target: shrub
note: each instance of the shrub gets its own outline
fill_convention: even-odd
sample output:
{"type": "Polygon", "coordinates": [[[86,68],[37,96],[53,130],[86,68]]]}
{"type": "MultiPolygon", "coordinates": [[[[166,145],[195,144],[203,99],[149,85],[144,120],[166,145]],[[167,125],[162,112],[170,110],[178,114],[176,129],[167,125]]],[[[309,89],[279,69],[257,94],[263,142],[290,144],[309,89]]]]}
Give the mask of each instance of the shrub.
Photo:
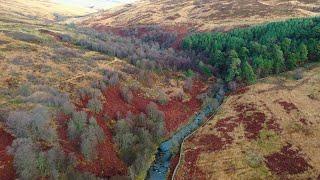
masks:
{"type": "Polygon", "coordinates": [[[87,105],[87,106],[91,112],[95,113],[97,114],[101,112],[103,108],[103,106],[100,100],[96,98],[92,98],[94,99],[90,99],[87,105]]]}
{"type": "Polygon", "coordinates": [[[81,151],[87,160],[94,160],[97,156],[96,146],[100,143],[102,143],[105,137],[104,133],[101,127],[97,124],[96,119],[92,118],[90,118],[89,123],[89,127],[84,130],[82,135],[81,136],[81,151]]]}
{"type": "Polygon", "coordinates": [[[295,70],[294,75],[294,79],[299,80],[303,78],[303,70],[300,68],[299,68],[295,70]]]}
{"type": "Polygon", "coordinates": [[[36,162],[35,162],[41,176],[44,177],[48,176],[50,172],[48,171],[50,171],[48,162],[46,157],[46,153],[44,152],[40,152],[37,157],[36,162]]]}
{"type": "Polygon", "coordinates": [[[188,69],[185,73],[186,77],[191,78],[192,78],[196,75],[195,74],[191,69],[188,69]]]}
{"type": "Polygon", "coordinates": [[[78,138],[82,133],[86,125],[87,121],[87,116],[86,112],[80,111],[82,112],[77,112],[73,113],[72,119],[68,122],[68,135],[71,140],[78,138]]]}
{"type": "Polygon", "coordinates": [[[193,79],[191,78],[187,78],[184,82],[184,86],[183,87],[185,90],[190,92],[192,90],[193,84],[193,79]]]}
{"type": "Polygon", "coordinates": [[[238,86],[237,82],[233,81],[232,81],[228,83],[228,89],[232,91],[235,91],[238,87],[238,86]]]}
{"type": "Polygon", "coordinates": [[[118,84],[119,82],[119,77],[118,73],[114,73],[114,75],[113,73],[109,79],[109,81],[108,81],[111,86],[114,86],[118,84]]]}
{"type": "Polygon", "coordinates": [[[9,129],[18,137],[27,137],[29,133],[30,129],[30,126],[32,119],[31,115],[27,112],[23,111],[14,111],[16,112],[11,112],[9,113],[9,117],[7,118],[6,123],[9,129]]]}
{"type": "Polygon", "coordinates": [[[145,85],[149,87],[153,87],[153,86],[155,83],[153,77],[153,75],[149,72],[145,71],[141,71],[138,76],[138,80],[145,85]]]}
{"type": "Polygon", "coordinates": [[[64,114],[68,115],[72,115],[74,113],[76,108],[75,107],[72,103],[69,102],[65,102],[62,106],[62,110],[64,114]]]}
{"type": "Polygon", "coordinates": [[[99,89],[91,88],[82,88],[80,89],[79,89],[78,93],[81,99],[82,99],[91,98],[89,99],[97,98],[101,98],[103,96],[100,90],[99,89]]]}
{"type": "Polygon", "coordinates": [[[26,77],[28,81],[28,82],[37,83],[39,82],[39,80],[34,74],[28,73],[27,72],[26,77]]]}
{"type": "Polygon", "coordinates": [[[31,139],[27,138],[18,138],[13,141],[12,145],[8,149],[8,153],[14,156],[14,166],[20,178],[25,179],[37,179],[38,176],[39,178],[40,172],[37,166],[37,159],[38,153],[38,149],[31,139]]]}
{"type": "Polygon", "coordinates": [[[133,145],[137,142],[138,138],[138,137],[131,132],[131,128],[127,121],[125,120],[119,120],[116,125],[115,132],[114,140],[117,144],[119,148],[121,157],[128,165],[132,164],[135,158],[136,154],[133,150],[133,145]]]}
{"type": "Polygon", "coordinates": [[[163,136],[165,131],[164,126],[164,117],[165,117],[163,112],[159,110],[157,105],[155,103],[151,102],[147,105],[146,111],[148,116],[149,123],[151,126],[151,127],[150,131],[155,139],[159,140],[159,138],[163,136]]]}
{"type": "Polygon", "coordinates": [[[37,36],[34,35],[21,32],[8,32],[5,34],[13,38],[14,39],[18,40],[23,41],[34,43],[38,43],[41,42],[41,38],[37,36]]]}
{"type": "Polygon", "coordinates": [[[147,105],[146,110],[148,117],[149,117],[156,120],[164,120],[164,113],[159,110],[157,104],[153,103],[155,102],[151,102],[147,105]]]}
{"type": "Polygon", "coordinates": [[[157,100],[160,104],[164,105],[168,103],[169,99],[169,98],[165,92],[161,90],[159,93],[157,100]]]}
{"type": "Polygon", "coordinates": [[[36,106],[31,112],[32,116],[31,129],[31,137],[36,137],[34,138],[44,140],[48,142],[53,142],[55,139],[56,141],[57,135],[56,130],[52,127],[51,116],[51,115],[49,112],[48,108],[41,106],[36,106]]]}
{"type": "Polygon", "coordinates": [[[55,146],[46,152],[46,159],[49,167],[50,173],[50,178],[55,179],[63,179],[63,178],[73,167],[71,166],[74,166],[74,162],[71,161],[70,157],[66,156],[65,154],[59,146],[55,146]]]}
{"type": "Polygon", "coordinates": [[[28,67],[32,67],[34,65],[34,61],[32,61],[32,59],[20,56],[16,56],[18,57],[14,57],[11,61],[12,64],[17,65],[28,67]]]}
{"type": "Polygon", "coordinates": [[[59,35],[62,41],[67,42],[71,42],[72,41],[72,37],[70,35],[66,34],[61,34],[59,35]]]}
{"type": "Polygon", "coordinates": [[[53,88],[46,86],[39,86],[35,89],[38,90],[31,95],[23,99],[27,102],[37,103],[48,106],[58,107],[63,105],[63,104],[69,100],[69,98],[67,94],[60,93],[59,91],[53,88]]]}
{"type": "Polygon", "coordinates": [[[56,138],[57,136],[56,131],[51,125],[51,116],[47,108],[41,106],[37,106],[29,112],[21,111],[11,112],[6,122],[6,123],[10,130],[14,131],[13,132],[17,137],[21,137],[25,138],[30,137],[30,138],[44,140],[48,142],[53,142],[56,138]]]}
{"type": "Polygon", "coordinates": [[[67,58],[75,58],[80,56],[78,52],[72,49],[64,47],[59,47],[55,49],[55,55],[56,53],[59,57],[60,58],[64,59],[67,58]]]}
{"type": "Polygon", "coordinates": [[[125,101],[130,104],[132,103],[133,95],[132,91],[127,87],[122,87],[121,90],[121,95],[124,100],[125,101]]]}
{"type": "Polygon", "coordinates": [[[107,87],[107,86],[104,81],[100,81],[102,80],[98,81],[94,81],[91,85],[92,88],[99,89],[102,91],[105,91],[107,87]]]}

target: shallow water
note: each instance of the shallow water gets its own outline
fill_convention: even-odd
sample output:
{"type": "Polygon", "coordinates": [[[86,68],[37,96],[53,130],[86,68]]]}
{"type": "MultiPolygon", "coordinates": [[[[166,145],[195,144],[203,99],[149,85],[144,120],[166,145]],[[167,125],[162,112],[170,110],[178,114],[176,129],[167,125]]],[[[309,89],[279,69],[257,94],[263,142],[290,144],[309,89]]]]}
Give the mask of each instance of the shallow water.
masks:
{"type": "Polygon", "coordinates": [[[168,140],[159,145],[158,151],[156,155],[156,159],[150,168],[148,174],[148,178],[146,179],[157,180],[165,180],[168,174],[171,159],[173,155],[171,151],[172,148],[178,145],[180,146],[184,138],[185,138],[203,124],[207,116],[213,113],[213,107],[210,105],[208,105],[199,112],[193,119],[193,121],[182,128],[168,140]]]}

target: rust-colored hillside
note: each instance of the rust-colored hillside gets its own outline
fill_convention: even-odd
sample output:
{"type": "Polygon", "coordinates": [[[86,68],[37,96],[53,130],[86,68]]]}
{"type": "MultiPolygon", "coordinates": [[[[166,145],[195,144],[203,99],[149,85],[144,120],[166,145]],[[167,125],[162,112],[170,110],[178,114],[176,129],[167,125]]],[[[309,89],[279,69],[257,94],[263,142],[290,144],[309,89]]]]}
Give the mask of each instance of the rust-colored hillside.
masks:
{"type": "Polygon", "coordinates": [[[201,128],[184,143],[180,166],[178,168],[176,179],[188,179],[192,177],[196,179],[283,179],[291,178],[296,179],[319,179],[320,171],[319,137],[320,121],[319,111],[320,105],[320,88],[319,84],[320,78],[319,73],[320,67],[306,71],[303,79],[299,80],[294,80],[291,74],[275,78],[271,78],[265,79],[255,85],[240,90],[236,93],[227,98],[218,114],[205,125],[201,128]]]}

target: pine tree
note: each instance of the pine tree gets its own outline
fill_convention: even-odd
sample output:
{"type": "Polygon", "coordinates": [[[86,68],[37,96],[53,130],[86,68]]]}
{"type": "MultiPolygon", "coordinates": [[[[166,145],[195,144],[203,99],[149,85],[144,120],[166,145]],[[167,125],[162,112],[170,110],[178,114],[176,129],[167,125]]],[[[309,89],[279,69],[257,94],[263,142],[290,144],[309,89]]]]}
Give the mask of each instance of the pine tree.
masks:
{"type": "Polygon", "coordinates": [[[250,83],[250,84],[255,82],[256,80],[256,76],[250,64],[246,61],[243,63],[242,70],[242,77],[246,82],[250,83]]]}
{"type": "Polygon", "coordinates": [[[299,56],[299,63],[303,63],[307,61],[308,59],[308,51],[307,46],[303,43],[302,42],[299,46],[297,52],[298,50],[299,56]]]}
{"type": "Polygon", "coordinates": [[[238,76],[239,74],[240,76],[240,71],[239,66],[240,68],[241,61],[238,56],[237,52],[235,50],[231,50],[229,54],[229,66],[226,78],[226,81],[229,82],[233,80],[234,80],[234,78],[238,76]]]}
{"type": "Polygon", "coordinates": [[[274,72],[277,74],[283,71],[284,69],[284,64],[285,60],[283,56],[283,53],[279,46],[275,45],[274,45],[272,49],[273,58],[274,72]]]}

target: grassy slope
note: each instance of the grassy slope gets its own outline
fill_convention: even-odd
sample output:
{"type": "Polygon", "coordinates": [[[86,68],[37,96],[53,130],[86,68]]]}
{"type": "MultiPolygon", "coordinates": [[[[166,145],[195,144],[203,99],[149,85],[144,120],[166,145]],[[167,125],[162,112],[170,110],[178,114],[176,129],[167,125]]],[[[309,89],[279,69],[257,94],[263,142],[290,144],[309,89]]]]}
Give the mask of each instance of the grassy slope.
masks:
{"type": "MultiPolygon", "coordinates": [[[[152,73],[154,83],[152,86],[139,81],[138,77],[139,69],[122,60],[76,46],[70,43],[61,42],[57,36],[60,34],[68,34],[74,37],[83,35],[63,25],[56,23],[52,14],[54,12],[60,12],[67,16],[81,15],[84,13],[76,14],[72,11],[68,11],[63,7],[55,5],[46,1],[36,2],[32,0],[24,1],[15,0],[17,1],[4,1],[0,3],[0,11],[3,15],[0,20],[0,121],[4,121],[4,119],[9,112],[13,110],[23,109],[28,110],[37,104],[22,101],[19,95],[19,87],[24,84],[29,83],[32,90],[41,84],[56,88],[61,92],[69,94],[73,102],[79,103],[76,94],[77,90],[83,87],[90,87],[92,82],[102,79],[104,70],[110,70],[115,71],[121,74],[120,84],[123,86],[132,86],[138,89],[139,94],[135,94],[134,104],[129,104],[122,100],[118,87],[108,89],[106,93],[107,102],[103,100],[106,112],[102,113],[112,113],[112,119],[117,111],[122,111],[124,116],[131,109],[135,114],[143,111],[150,99],[156,99],[163,92],[167,93],[170,98],[181,92],[183,87],[183,79],[181,79],[182,74],[175,72],[167,72],[163,74],[152,73]],[[22,7],[24,11],[20,11],[22,7]],[[49,19],[51,23],[47,23],[49,19]]],[[[195,98],[204,85],[197,86],[191,102],[181,102],[177,100],[172,101],[167,105],[160,106],[166,114],[166,119],[171,132],[189,119],[184,117],[194,113],[200,105],[200,101],[195,98]],[[191,104],[187,111],[183,109],[191,104]]],[[[118,169],[119,165],[114,162],[109,162],[106,160],[118,160],[113,151],[111,155],[106,149],[109,150],[115,148],[109,140],[102,148],[104,153],[109,153],[100,159],[102,162],[87,164],[81,160],[81,153],[75,152],[79,160],[80,169],[89,170],[92,165],[91,172],[97,175],[103,176],[108,176],[108,172],[113,168],[113,174],[116,170],[123,171],[118,169]],[[103,171],[101,171],[101,163],[103,166],[103,171]]],[[[3,123],[0,123],[0,140],[4,142],[0,146],[0,151],[3,155],[0,159],[0,170],[0,179],[13,179],[14,173],[12,157],[6,154],[6,146],[12,143],[13,137],[7,132],[3,123]]],[[[57,125],[59,133],[63,134],[65,130],[63,126],[54,120],[53,124],[57,125]]],[[[102,122],[104,130],[110,134],[110,125],[102,122]]],[[[66,140],[62,147],[66,149],[73,147],[66,140]]],[[[82,110],[89,111],[86,107],[82,110]]],[[[184,96],[188,99],[190,95],[184,96]]]]}
{"type": "Polygon", "coordinates": [[[200,30],[211,30],[217,28],[228,28],[238,26],[248,25],[294,17],[299,17],[315,15],[319,14],[319,9],[320,5],[319,1],[313,0],[286,1],[278,0],[247,0],[199,1],[195,1],[191,0],[185,1],[159,0],[151,1],[147,0],[143,0],[138,3],[124,6],[115,10],[110,10],[92,17],[82,23],[92,26],[105,25],[103,26],[119,27],[131,25],[159,24],[166,26],[172,26],[183,25],[191,27],[200,30]]]}
{"type": "Polygon", "coordinates": [[[30,24],[39,23],[45,21],[49,22],[55,19],[54,12],[62,16],[79,16],[94,12],[89,9],[79,7],[75,9],[75,8],[70,7],[63,5],[57,4],[49,0],[9,0],[11,1],[4,0],[0,0],[0,20],[6,22],[15,22],[32,23],[30,24]]]}
{"type": "Polygon", "coordinates": [[[212,119],[203,127],[187,140],[183,149],[182,162],[178,168],[176,179],[187,179],[191,176],[200,179],[210,179],[214,178],[221,179],[246,179],[250,178],[257,179],[273,179],[282,178],[305,179],[309,178],[314,179],[319,178],[320,172],[320,155],[318,150],[320,145],[318,141],[320,137],[320,119],[319,115],[320,101],[320,68],[318,67],[305,71],[304,78],[300,80],[294,80],[291,73],[278,77],[273,77],[262,80],[258,83],[240,91],[228,97],[217,116],[212,119]]]}

